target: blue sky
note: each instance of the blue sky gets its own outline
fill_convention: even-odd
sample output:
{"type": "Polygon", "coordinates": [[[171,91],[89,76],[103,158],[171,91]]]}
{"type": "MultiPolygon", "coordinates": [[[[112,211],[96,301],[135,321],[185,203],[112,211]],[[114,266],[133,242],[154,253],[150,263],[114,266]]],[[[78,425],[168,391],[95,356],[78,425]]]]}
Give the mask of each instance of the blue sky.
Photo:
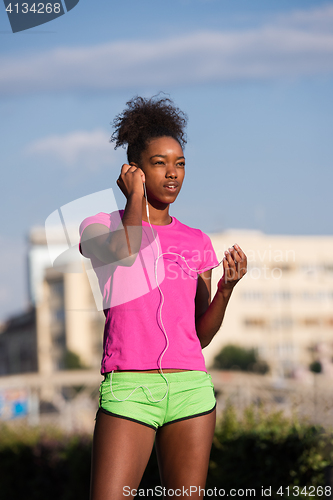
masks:
{"type": "Polygon", "coordinates": [[[332,148],[333,3],[307,0],[196,0],[142,1],[80,0],[79,4],[64,16],[33,29],[12,35],[3,4],[0,19],[0,97],[2,188],[0,204],[3,215],[0,236],[0,319],[20,310],[26,302],[26,280],[25,261],[27,232],[34,225],[43,225],[48,215],[60,206],[85,195],[113,187],[119,208],[123,206],[123,197],[114,184],[126,154],[107,143],[112,131],[110,123],[134,94],[149,96],[161,91],[168,93],[189,116],[188,143],[185,152],[187,167],[183,191],[170,212],[183,222],[211,233],[232,228],[259,229],[269,234],[332,234],[332,148]]]}

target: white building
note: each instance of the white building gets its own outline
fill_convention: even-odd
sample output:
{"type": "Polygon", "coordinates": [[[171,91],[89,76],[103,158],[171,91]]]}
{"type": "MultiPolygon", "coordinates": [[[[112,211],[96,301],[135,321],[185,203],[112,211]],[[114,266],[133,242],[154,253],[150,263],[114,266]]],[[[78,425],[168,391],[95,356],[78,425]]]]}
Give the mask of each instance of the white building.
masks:
{"type": "MultiPolygon", "coordinates": [[[[237,242],[248,257],[248,272],[234,288],[221,329],[211,343],[203,352],[208,366],[212,363],[215,355],[225,345],[231,343],[250,348],[256,348],[260,356],[268,361],[274,374],[281,376],[292,375],[301,376],[312,361],[319,360],[325,372],[332,372],[333,340],[333,236],[298,236],[266,235],[259,231],[244,231],[230,230],[223,233],[210,235],[219,260],[222,260],[225,250],[237,242]]],[[[222,265],[213,271],[212,289],[214,292],[223,270],[222,265]]]]}

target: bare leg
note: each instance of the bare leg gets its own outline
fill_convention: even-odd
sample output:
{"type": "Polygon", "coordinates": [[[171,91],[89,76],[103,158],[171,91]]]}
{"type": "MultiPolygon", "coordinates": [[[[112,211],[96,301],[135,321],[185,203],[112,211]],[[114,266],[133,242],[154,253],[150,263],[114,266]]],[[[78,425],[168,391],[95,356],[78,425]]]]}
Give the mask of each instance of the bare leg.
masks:
{"type": "Polygon", "coordinates": [[[157,432],[156,439],[156,446],[162,484],[167,489],[180,489],[182,493],[177,498],[187,498],[186,492],[183,496],[183,488],[188,490],[188,494],[191,498],[191,500],[203,498],[203,491],[199,496],[199,486],[204,490],[206,482],[211,448],[215,428],[216,416],[216,409],[210,414],[173,423],[160,428],[157,432]],[[197,486],[197,492],[193,489],[197,486]]]}
{"type": "MultiPolygon", "coordinates": [[[[107,415],[99,411],[97,416],[94,434],[92,458],[91,487],[91,500],[123,500],[125,497],[123,488],[126,486],[132,489],[137,489],[139,485],[151,453],[155,437],[155,432],[153,429],[141,424],[124,419],[107,415]]],[[[134,496],[125,496],[131,500],[134,496]]]]}

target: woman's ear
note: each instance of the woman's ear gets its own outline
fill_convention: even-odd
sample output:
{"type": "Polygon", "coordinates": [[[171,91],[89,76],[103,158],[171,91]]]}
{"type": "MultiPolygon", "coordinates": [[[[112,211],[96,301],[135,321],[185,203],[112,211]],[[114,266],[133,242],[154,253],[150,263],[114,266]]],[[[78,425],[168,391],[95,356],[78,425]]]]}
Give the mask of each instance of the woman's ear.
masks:
{"type": "Polygon", "coordinates": [[[143,170],[139,163],[134,162],[130,162],[129,165],[132,166],[133,166],[142,170],[143,172],[143,170]]]}

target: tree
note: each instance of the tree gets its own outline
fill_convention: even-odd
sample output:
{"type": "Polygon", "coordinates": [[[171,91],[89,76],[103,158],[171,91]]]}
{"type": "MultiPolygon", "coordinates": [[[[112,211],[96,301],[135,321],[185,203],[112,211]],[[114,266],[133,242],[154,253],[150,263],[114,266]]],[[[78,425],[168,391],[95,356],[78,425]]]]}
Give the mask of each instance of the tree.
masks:
{"type": "Polygon", "coordinates": [[[322,366],[320,361],[316,360],[309,365],[310,372],[311,371],[315,373],[321,373],[322,371],[322,366]]]}
{"type": "Polygon", "coordinates": [[[70,370],[73,369],[84,369],[87,367],[82,362],[79,356],[79,355],[72,351],[68,350],[66,350],[64,357],[64,369],[70,370]]]}
{"type": "Polygon", "coordinates": [[[246,371],[264,374],[269,371],[269,365],[263,360],[259,359],[255,349],[248,349],[235,345],[230,344],[225,346],[215,358],[213,367],[218,369],[231,370],[237,370],[246,371]]]}

